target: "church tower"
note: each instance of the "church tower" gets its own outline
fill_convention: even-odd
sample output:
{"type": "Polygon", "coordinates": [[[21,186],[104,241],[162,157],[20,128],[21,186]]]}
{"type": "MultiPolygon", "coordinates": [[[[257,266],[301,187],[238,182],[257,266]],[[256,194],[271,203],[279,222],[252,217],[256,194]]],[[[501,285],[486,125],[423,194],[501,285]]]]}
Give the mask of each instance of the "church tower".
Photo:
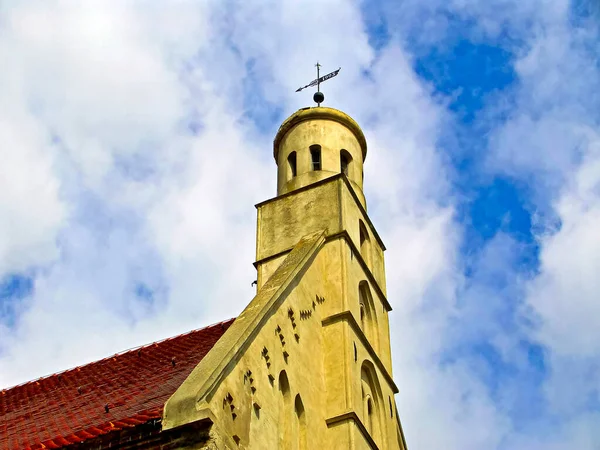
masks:
{"type": "Polygon", "coordinates": [[[281,449],[406,449],[394,398],[398,390],[393,380],[388,315],[391,308],[386,296],[383,243],[367,214],[367,206],[363,190],[363,166],[367,153],[367,144],[362,130],[352,118],[338,110],[321,106],[300,109],[283,122],[275,137],[273,149],[277,170],[277,196],[257,205],[257,234],[256,249],[257,295],[164,406],[163,428],[172,429],[194,422],[210,423],[210,448],[281,449]]]}

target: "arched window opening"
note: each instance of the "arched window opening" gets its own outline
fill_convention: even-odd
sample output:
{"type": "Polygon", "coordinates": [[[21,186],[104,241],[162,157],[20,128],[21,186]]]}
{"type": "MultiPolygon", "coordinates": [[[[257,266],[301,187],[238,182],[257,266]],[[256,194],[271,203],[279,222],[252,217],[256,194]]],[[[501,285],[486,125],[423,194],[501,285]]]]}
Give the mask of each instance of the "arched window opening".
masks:
{"type": "Polygon", "coordinates": [[[360,322],[361,328],[367,339],[371,345],[376,351],[379,349],[378,334],[377,317],[371,292],[367,281],[362,280],[359,284],[359,296],[360,322]]]}
{"type": "Polygon", "coordinates": [[[373,408],[373,402],[371,398],[367,396],[366,405],[367,426],[371,434],[372,434],[374,429],[373,426],[373,417],[374,413],[373,408]]]}
{"type": "Polygon", "coordinates": [[[287,159],[288,163],[289,170],[290,176],[289,178],[294,178],[297,174],[297,170],[296,159],[297,161],[296,152],[294,151],[289,154],[287,159]]]}
{"type": "Polygon", "coordinates": [[[369,235],[365,226],[362,220],[359,220],[360,252],[363,259],[369,268],[371,268],[371,259],[370,240],[369,235]]]}
{"type": "Polygon", "coordinates": [[[279,434],[280,442],[279,448],[283,449],[290,448],[291,438],[291,397],[289,381],[285,371],[281,371],[279,376],[278,385],[281,396],[279,415],[280,419],[279,422],[281,429],[279,434]]]}
{"type": "Polygon", "coordinates": [[[360,308],[360,317],[361,327],[363,330],[364,331],[367,325],[366,310],[366,308],[363,302],[361,301],[359,306],[360,308]]]}
{"type": "Polygon", "coordinates": [[[288,379],[287,375],[285,371],[281,371],[279,377],[279,391],[281,392],[282,396],[285,400],[289,400],[290,394],[290,388],[288,379]]]}
{"type": "Polygon", "coordinates": [[[311,157],[312,165],[312,169],[315,171],[320,170],[322,169],[321,158],[321,146],[319,145],[311,145],[310,148],[311,157]]]}
{"type": "Polygon", "coordinates": [[[372,365],[366,360],[361,367],[361,386],[363,409],[363,420],[364,424],[372,438],[377,442],[381,442],[382,423],[381,412],[381,400],[382,398],[380,388],[372,365]]]}
{"type": "Polygon", "coordinates": [[[344,149],[342,149],[340,153],[340,169],[341,173],[342,173],[348,177],[350,176],[350,166],[352,161],[352,157],[349,152],[348,152],[344,149]]]}
{"type": "Polygon", "coordinates": [[[307,450],[307,435],[306,416],[305,411],[300,395],[298,394],[295,399],[295,410],[298,427],[297,433],[298,439],[298,450],[307,450]]]}

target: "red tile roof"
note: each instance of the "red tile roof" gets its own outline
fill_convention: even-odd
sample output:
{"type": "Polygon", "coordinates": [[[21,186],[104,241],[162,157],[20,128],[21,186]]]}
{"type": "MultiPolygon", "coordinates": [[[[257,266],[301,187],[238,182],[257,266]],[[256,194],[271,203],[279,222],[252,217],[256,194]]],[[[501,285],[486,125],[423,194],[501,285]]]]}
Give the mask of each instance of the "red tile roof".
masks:
{"type": "Polygon", "coordinates": [[[234,319],[132,350],[57,374],[23,384],[0,392],[0,450],[43,449],[53,449],[87,440],[113,431],[135,426],[161,417],[164,404],[232,323],[234,319]]]}

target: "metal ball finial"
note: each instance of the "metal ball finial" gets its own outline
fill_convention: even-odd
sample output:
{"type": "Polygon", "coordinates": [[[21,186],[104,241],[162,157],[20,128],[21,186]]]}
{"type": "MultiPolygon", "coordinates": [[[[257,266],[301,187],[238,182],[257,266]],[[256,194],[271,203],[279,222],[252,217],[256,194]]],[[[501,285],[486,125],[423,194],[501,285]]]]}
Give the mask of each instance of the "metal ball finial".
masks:
{"type": "Polygon", "coordinates": [[[321,92],[316,92],[313,97],[313,99],[319,106],[324,100],[324,94],[321,92]]]}
{"type": "Polygon", "coordinates": [[[334,71],[328,74],[321,77],[320,74],[320,69],[321,65],[317,62],[316,66],[317,68],[317,78],[308,84],[297,89],[296,92],[299,92],[306,88],[316,86],[317,90],[313,97],[314,101],[316,102],[319,107],[324,100],[324,94],[320,90],[320,84],[325,81],[329,80],[337,75],[341,69],[341,67],[334,71]]]}

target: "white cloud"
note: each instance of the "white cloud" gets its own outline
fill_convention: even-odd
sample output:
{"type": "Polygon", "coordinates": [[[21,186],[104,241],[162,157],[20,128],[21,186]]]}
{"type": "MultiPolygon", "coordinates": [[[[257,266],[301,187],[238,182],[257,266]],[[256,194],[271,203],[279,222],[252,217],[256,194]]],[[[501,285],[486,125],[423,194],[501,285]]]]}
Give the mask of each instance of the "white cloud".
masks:
{"type": "MultiPolygon", "coordinates": [[[[14,156],[6,170],[13,176],[4,178],[3,217],[10,219],[12,236],[2,246],[2,275],[40,265],[33,295],[22,303],[15,327],[2,328],[2,385],[9,384],[83,362],[113,351],[236,315],[252,297],[255,210],[253,204],[274,194],[275,172],[270,146],[273,130],[265,134],[244,117],[248,87],[243,86],[251,58],[267,62],[262,71],[274,71],[273,79],[297,83],[282,74],[290,67],[277,56],[295,54],[283,46],[296,46],[295,39],[283,40],[275,50],[266,46],[247,16],[276,23],[267,9],[237,8],[237,15],[223,14],[221,7],[180,5],[166,11],[156,4],[141,8],[131,3],[92,2],[81,5],[30,3],[7,9],[4,20],[6,26],[0,46],[11,68],[2,75],[6,81],[1,100],[12,107],[5,112],[11,123],[2,129],[12,134],[14,156]],[[134,294],[139,283],[155,289],[156,303],[150,307],[134,294]],[[35,365],[29,359],[33,347],[39,355],[35,365]]],[[[304,101],[291,90],[266,81],[259,70],[256,86],[275,93],[281,106],[292,112],[288,103],[304,101]]],[[[280,17],[288,17],[287,27],[318,29],[310,16],[304,15],[305,22],[296,22],[296,6],[288,5],[280,17]]],[[[360,18],[352,8],[343,7],[340,16],[360,27],[360,18]]],[[[322,45],[311,39],[309,52],[322,45]]],[[[331,39],[330,52],[338,45],[331,39]]]]}
{"type": "MultiPolygon", "coordinates": [[[[236,315],[252,297],[255,203],[275,193],[275,170],[270,145],[277,123],[265,132],[242,115],[262,106],[248,102],[248,93],[255,89],[264,100],[289,112],[310,100],[292,91],[312,78],[312,59],[343,66],[343,75],[327,88],[328,103],[377,122],[367,132],[375,136],[369,157],[373,167],[386,168],[385,154],[392,156],[398,141],[407,141],[393,169],[397,184],[377,184],[372,201],[382,220],[392,211],[399,220],[420,202],[420,188],[430,189],[426,206],[403,222],[401,235],[388,225],[393,242],[409,234],[430,245],[425,255],[413,244],[410,264],[413,301],[442,268],[448,249],[443,238],[451,225],[451,212],[437,209],[435,197],[446,188],[434,189],[432,170],[439,171],[434,143],[436,107],[428,99],[399,47],[392,49],[372,67],[376,83],[363,83],[359,74],[374,61],[358,10],[345,2],[318,3],[323,17],[338,17],[337,22],[320,23],[308,8],[292,2],[269,9],[244,2],[228,12],[220,8],[184,9],[165,19],[161,8],[136,9],[127,4],[92,3],[72,8],[38,3],[11,10],[6,22],[10,24],[2,45],[10,55],[10,75],[22,86],[13,103],[25,109],[48,140],[53,136],[51,173],[63,191],[63,208],[73,211],[69,221],[64,220],[42,236],[53,243],[60,236],[60,258],[37,275],[34,295],[27,300],[14,328],[3,328],[2,381],[5,385],[87,361],[114,351],[236,315]],[[138,282],[155,290],[156,302],[150,306],[134,295],[138,282]],[[377,83],[398,93],[412,92],[401,108],[389,99],[389,91],[378,88],[377,83]],[[386,113],[380,116],[373,97],[386,102],[386,113]],[[198,134],[192,136],[187,127],[192,120],[198,134]],[[401,134],[395,133],[393,123],[403,123],[401,134]],[[29,356],[34,348],[37,356],[34,365],[29,356]],[[242,85],[250,74],[252,86],[242,85]],[[388,202],[394,194],[401,202],[388,202]]],[[[367,169],[367,178],[376,186],[376,170],[367,169]]],[[[14,198],[18,205],[27,199],[14,198]]]]}
{"type": "Polygon", "coordinates": [[[528,284],[523,316],[532,320],[535,331],[530,331],[530,337],[545,346],[548,376],[542,387],[548,405],[546,426],[549,438],[534,434],[542,430],[525,430],[515,442],[521,448],[574,448],[591,449],[597,447],[598,435],[591,424],[597,410],[593,399],[598,397],[600,391],[598,366],[600,359],[599,334],[600,324],[597,297],[600,287],[597,281],[600,245],[596,231],[600,213],[600,181],[597,127],[597,97],[592,94],[598,87],[596,59],[589,44],[594,42],[595,30],[573,26],[568,14],[545,14],[545,23],[536,30],[526,50],[515,63],[519,82],[506,123],[492,132],[490,166],[494,170],[528,182],[534,192],[533,207],[541,212],[546,221],[537,225],[537,238],[540,246],[539,273],[528,284]],[[551,426],[552,421],[558,422],[561,426],[551,426]]]}
{"type": "Polygon", "coordinates": [[[532,285],[532,301],[536,310],[544,319],[544,327],[542,331],[544,339],[557,352],[574,356],[590,356],[600,354],[600,305],[596,300],[600,285],[597,274],[600,269],[600,237],[597,232],[598,224],[600,220],[600,154],[596,153],[595,158],[589,156],[585,159],[581,168],[558,201],[556,208],[561,220],[561,227],[557,233],[540,237],[543,248],[541,256],[541,273],[532,285]]]}
{"type": "Polygon", "coordinates": [[[67,208],[59,197],[60,182],[55,173],[53,165],[53,150],[45,133],[28,115],[15,111],[13,117],[7,117],[0,112],[0,160],[0,218],[0,267],[0,274],[9,271],[24,271],[32,265],[51,262],[58,256],[58,250],[55,241],[59,230],[67,216],[67,208]]]}
{"type": "MultiPolygon", "coordinates": [[[[597,299],[600,286],[597,275],[600,268],[600,242],[597,231],[600,218],[600,158],[598,141],[596,137],[587,144],[585,157],[580,168],[570,178],[555,206],[561,222],[560,231],[539,238],[542,246],[540,274],[529,286],[528,302],[539,324],[538,337],[550,350],[551,376],[544,388],[551,408],[557,414],[571,418],[569,433],[585,432],[591,437],[590,414],[594,409],[594,399],[600,395],[599,367],[600,355],[600,309],[597,299]]],[[[592,442],[580,448],[594,448],[592,442]]]]}
{"type": "MultiPolygon", "coordinates": [[[[313,61],[318,58],[327,70],[342,66],[341,75],[324,87],[327,104],[347,111],[363,125],[369,142],[365,179],[369,210],[388,247],[387,262],[395,372],[400,391],[399,408],[411,448],[497,448],[513,431],[513,424],[468,361],[440,364],[442,351],[465,337],[455,326],[456,314],[478,314],[485,306],[478,303],[472,311],[459,308],[457,295],[465,290],[460,257],[461,227],[455,222],[450,170],[437,149],[439,134],[452,120],[414,73],[410,56],[396,41],[377,52],[369,46],[359,8],[352,2],[336,0],[311,4],[297,2],[179,3],[166,8],[159,3],[88,2],[78,5],[31,2],[6,10],[0,52],[9,69],[0,72],[0,140],[0,177],[0,276],[38,266],[34,294],[23,302],[15,327],[0,326],[0,385],[8,385],[238,314],[252,297],[255,213],[253,204],[275,194],[275,168],[270,144],[278,123],[257,120],[277,109],[281,117],[310,102],[310,94],[292,92],[313,78],[313,61]],[[153,302],[135,295],[141,284],[152,292],[153,302]]],[[[594,355],[598,347],[587,339],[584,326],[594,326],[595,303],[577,302],[581,307],[555,315],[573,289],[587,299],[596,286],[587,278],[576,285],[571,277],[594,273],[593,228],[598,177],[594,156],[582,167],[571,152],[544,154],[549,147],[573,148],[588,136],[578,120],[564,121],[562,115],[576,109],[569,90],[561,90],[557,108],[546,108],[565,74],[580,80],[578,71],[564,71],[573,48],[559,39],[536,41],[516,65],[523,87],[512,120],[493,135],[491,166],[516,174],[537,172],[542,164],[547,181],[571,179],[569,170],[581,168],[557,209],[564,223],[560,233],[543,239],[541,278],[531,286],[529,303],[544,323],[536,336],[555,352],[553,364],[573,351],[594,355]],[[581,327],[579,332],[561,340],[566,324],[581,327]],[[565,251],[579,248],[580,259],[565,251]],[[543,117],[529,113],[533,103],[543,117]],[[528,152],[513,152],[518,143],[528,152]]],[[[542,8],[544,25],[564,13],[565,2],[532,6],[526,2],[454,2],[448,8],[468,17],[483,17],[481,32],[496,36],[508,24],[517,31],[542,8]],[[508,14],[516,3],[519,14],[508,14]]],[[[566,442],[584,442],[593,416],[579,415],[556,433],[566,442]]],[[[432,2],[404,2],[406,17],[422,17],[441,7],[432,2]]],[[[503,347],[507,358],[514,358],[514,342],[483,326],[503,347]]],[[[488,257],[511,259],[496,248],[488,257]]],[[[434,20],[429,27],[443,35],[442,25],[434,20]]]]}

